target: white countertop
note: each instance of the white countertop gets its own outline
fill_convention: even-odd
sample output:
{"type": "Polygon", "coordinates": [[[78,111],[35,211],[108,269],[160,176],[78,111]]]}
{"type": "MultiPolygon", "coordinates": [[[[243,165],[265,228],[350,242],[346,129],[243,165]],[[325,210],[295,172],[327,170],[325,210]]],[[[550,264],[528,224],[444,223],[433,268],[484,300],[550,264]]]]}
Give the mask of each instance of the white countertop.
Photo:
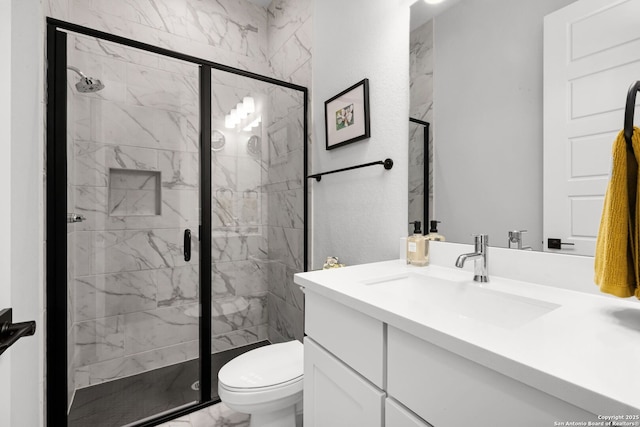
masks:
{"type": "Polygon", "coordinates": [[[471,360],[598,415],[640,415],[640,305],[634,302],[492,276],[489,283],[482,284],[472,281],[473,274],[468,271],[433,265],[425,267],[408,266],[402,259],[335,269],[295,274],[295,282],[310,291],[318,293],[471,360]],[[457,282],[559,305],[559,307],[518,327],[474,320],[462,316],[446,315],[436,309],[426,309],[424,302],[407,292],[380,291],[376,286],[368,286],[363,282],[393,275],[408,273],[437,277],[444,275],[457,282]]]}

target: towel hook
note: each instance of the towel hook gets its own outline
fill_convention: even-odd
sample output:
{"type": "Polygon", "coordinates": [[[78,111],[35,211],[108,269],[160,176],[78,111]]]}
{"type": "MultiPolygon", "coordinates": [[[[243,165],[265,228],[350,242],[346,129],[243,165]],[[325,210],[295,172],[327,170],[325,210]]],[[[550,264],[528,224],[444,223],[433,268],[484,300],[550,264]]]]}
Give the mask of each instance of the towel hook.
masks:
{"type": "Polygon", "coordinates": [[[628,91],[625,109],[624,130],[624,134],[628,149],[633,150],[632,145],[632,139],[634,124],[633,125],[636,96],[637,92],[640,91],[640,81],[636,81],[630,86],[628,91]]]}

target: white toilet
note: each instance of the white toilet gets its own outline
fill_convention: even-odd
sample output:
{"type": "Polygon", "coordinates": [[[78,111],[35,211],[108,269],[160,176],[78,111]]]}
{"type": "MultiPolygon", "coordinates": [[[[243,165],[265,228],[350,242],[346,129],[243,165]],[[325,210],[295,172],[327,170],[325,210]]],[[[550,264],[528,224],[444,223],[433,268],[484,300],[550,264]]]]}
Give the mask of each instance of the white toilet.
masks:
{"type": "Polygon", "coordinates": [[[260,347],[247,352],[233,359],[222,367],[218,375],[218,391],[221,401],[234,411],[251,414],[250,427],[296,427],[296,407],[301,408],[303,389],[303,344],[298,341],[293,341],[260,347]]]}

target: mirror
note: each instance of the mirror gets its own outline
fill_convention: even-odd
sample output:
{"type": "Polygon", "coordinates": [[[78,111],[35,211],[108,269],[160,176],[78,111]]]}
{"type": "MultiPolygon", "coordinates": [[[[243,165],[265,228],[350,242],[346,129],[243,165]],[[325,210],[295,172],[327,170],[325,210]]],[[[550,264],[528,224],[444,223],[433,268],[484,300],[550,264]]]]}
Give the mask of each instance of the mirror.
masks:
{"type": "MultiPolygon", "coordinates": [[[[543,17],[575,0],[462,0],[450,3],[448,8],[429,12],[429,5],[420,0],[411,6],[410,64],[411,92],[410,116],[431,123],[430,196],[429,218],[441,221],[437,230],[451,242],[472,243],[472,234],[484,233],[489,235],[491,247],[509,247],[509,231],[524,230],[521,245],[542,251],[543,121],[543,17]]],[[[410,175],[410,221],[419,219],[413,206],[418,186],[414,166],[417,141],[421,138],[419,126],[410,123],[409,163],[410,175]]]]}

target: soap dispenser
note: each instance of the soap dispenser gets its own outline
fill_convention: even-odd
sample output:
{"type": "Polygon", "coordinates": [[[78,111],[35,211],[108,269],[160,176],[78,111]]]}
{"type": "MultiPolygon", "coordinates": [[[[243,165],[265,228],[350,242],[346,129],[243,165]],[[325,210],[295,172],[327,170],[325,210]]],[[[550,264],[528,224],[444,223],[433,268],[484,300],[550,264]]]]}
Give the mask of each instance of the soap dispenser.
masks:
{"type": "Polygon", "coordinates": [[[414,230],[412,235],[408,236],[407,241],[407,250],[406,252],[407,264],[419,266],[424,266],[428,264],[428,241],[421,231],[421,221],[410,222],[410,224],[414,224],[414,230]]]}
{"type": "Polygon", "coordinates": [[[429,234],[426,235],[427,240],[438,241],[445,241],[445,237],[443,235],[439,234],[437,228],[437,224],[441,222],[442,221],[432,220],[430,222],[430,227],[429,234]]]}

